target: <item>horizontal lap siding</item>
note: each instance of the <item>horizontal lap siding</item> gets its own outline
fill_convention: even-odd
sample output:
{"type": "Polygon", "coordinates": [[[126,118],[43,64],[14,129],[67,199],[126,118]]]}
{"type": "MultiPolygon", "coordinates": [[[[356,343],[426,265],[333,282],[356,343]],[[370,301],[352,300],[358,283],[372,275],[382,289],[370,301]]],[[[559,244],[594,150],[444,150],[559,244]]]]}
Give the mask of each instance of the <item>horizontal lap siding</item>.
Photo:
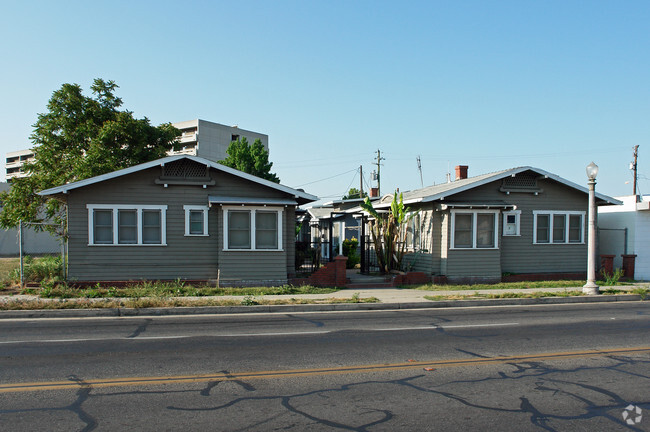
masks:
{"type": "MultiPolygon", "coordinates": [[[[220,207],[215,205],[208,211],[208,237],[185,237],[185,216],[183,205],[208,205],[208,195],[222,195],[256,197],[260,195],[260,190],[267,191],[258,185],[227,174],[211,172],[217,185],[204,188],[200,186],[170,185],[166,188],[153,182],[160,174],[160,167],[150,169],[74,190],[68,194],[69,220],[69,276],[71,280],[107,280],[160,279],[216,279],[219,266],[232,264],[226,259],[224,264],[219,262],[221,246],[220,207]],[[100,204],[168,205],[166,226],[167,246],[88,246],[88,217],[87,204],[100,204]]],[[[267,197],[279,198],[287,196],[269,189],[267,197]]],[[[283,256],[280,263],[283,270],[286,266],[283,256]]]]}
{"type": "MultiPolygon", "coordinates": [[[[423,272],[427,274],[434,274],[439,271],[440,249],[439,244],[440,240],[440,223],[436,219],[436,213],[425,208],[420,208],[421,226],[421,249],[417,252],[410,251],[405,254],[402,267],[411,271],[416,271],[423,272]]],[[[413,206],[413,210],[417,210],[417,207],[413,206]]]]}
{"type": "Polygon", "coordinates": [[[241,251],[235,252],[222,251],[220,264],[221,272],[220,278],[230,280],[283,280],[287,279],[286,264],[286,258],[284,252],[241,251]]]}
{"type": "Polygon", "coordinates": [[[283,239],[285,252],[286,266],[286,274],[289,276],[295,276],[295,256],[296,234],[296,226],[295,207],[291,206],[285,207],[284,216],[284,232],[283,239]]]}
{"type": "MultiPolygon", "coordinates": [[[[530,193],[512,193],[508,195],[498,190],[502,182],[495,182],[453,197],[455,201],[469,200],[474,201],[503,201],[507,203],[516,205],[516,209],[521,211],[520,222],[520,236],[503,236],[503,214],[499,213],[499,232],[500,266],[502,272],[515,273],[544,273],[567,272],[582,272],[586,271],[587,251],[587,244],[533,244],[533,227],[534,222],[533,211],[543,210],[558,211],[587,211],[588,195],[548,179],[538,179],[538,185],[543,191],[537,195],[530,193]]],[[[585,212],[583,231],[586,242],[587,216],[585,212]]],[[[478,263],[481,267],[485,266],[480,258],[478,263]]]]}
{"type": "Polygon", "coordinates": [[[521,236],[517,237],[508,236],[502,237],[502,271],[510,273],[545,273],[582,272],[586,271],[587,259],[587,212],[588,199],[587,194],[576,191],[549,180],[539,180],[538,184],[545,191],[536,196],[532,194],[513,194],[517,199],[517,209],[521,210],[520,223],[521,236]],[[583,221],[584,244],[533,244],[534,210],[581,211],[586,212],[583,221]]]}
{"type": "MultiPolygon", "coordinates": [[[[219,265],[220,271],[219,279],[226,280],[235,280],[252,281],[256,280],[265,281],[281,280],[283,281],[287,279],[287,263],[288,259],[285,251],[223,251],[223,211],[219,206],[218,210],[219,214],[218,221],[220,259],[219,265]]],[[[284,207],[283,216],[283,223],[286,231],[288,213],[293,213],[293,211],[289,212],[284,207]]],[[[291,220],[289,224],[295,236],[295,221],[291,220]]],[[[285,236],[284,242],[286,245],[289,241],[285,236]]],[[[292,247],[296,248],[294,241],[292,247]]]]}
{"type": "Polygon", "coordinates": [[[447,263],[447,277],[501,277],[500,250],[450,250],[448,254],[447,263]]]}

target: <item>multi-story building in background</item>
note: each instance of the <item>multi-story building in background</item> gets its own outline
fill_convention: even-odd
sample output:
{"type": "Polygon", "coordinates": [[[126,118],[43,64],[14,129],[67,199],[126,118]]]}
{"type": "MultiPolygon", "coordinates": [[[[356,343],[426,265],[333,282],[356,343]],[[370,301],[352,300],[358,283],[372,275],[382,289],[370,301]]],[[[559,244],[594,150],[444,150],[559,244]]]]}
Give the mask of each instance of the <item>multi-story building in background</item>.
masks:
{"type": "Polygon", "coordinates": [[[14,178],[24,177],[27,176],[23,168],[24,164],[34,160],[34,151],[27,149],[29,150],[21,150],[7,153],[6,157],[5,166],[6,172],[5,176],[7,182],[14,178]]]}
{"type": "Polygon", "coordinates": [[[182,147],[179,151],[172,151],[169,155],[178,154],[185,154],[198,156],[215,161],[226,159],[226,151],[231,142],[245,137],[251,146],[258,138],[268,152],[268,135],[263,134],[238,128],[237,126],[228,126],[199,119],[174,123],[172,125],[181,130],[182,134],[179,140],[182,147]]]}
{"type": "MultiPolygon", "coordinates": [[[[182,148],[177,151],[170,151],[169,155],[180,154],[194,155],[215,161],[226,159],[226,151],[231,142],[244,137],[252,145],[258,138],[268,152],[268,135],[242,129],[235,126],[228,126],[199,119],[187,121],[172,124],[181,131],[182,135],[178,138],[182,148]]],[[[13,152],[7,153],[5,166],[6,170],[5,179],[9,182],[14,178],[27,176],[22,167],[25,163],[34,159],[34,152],[30,150],[20,150],[13,152]]]]}

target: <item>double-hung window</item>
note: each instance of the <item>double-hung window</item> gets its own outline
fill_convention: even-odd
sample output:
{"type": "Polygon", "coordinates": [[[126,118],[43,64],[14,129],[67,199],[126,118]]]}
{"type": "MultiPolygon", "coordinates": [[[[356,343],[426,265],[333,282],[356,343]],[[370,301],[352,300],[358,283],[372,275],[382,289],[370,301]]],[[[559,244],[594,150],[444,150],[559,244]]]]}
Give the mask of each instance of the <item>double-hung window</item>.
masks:
{"type": "Polygon", "coordinates": [[[421,245],[421,216],[419,213],[411,216],[407,224],[406,241],[406,248],[409,250],[419,250],[421,245]]]}
{"type": "Polygon", "coordinates": [[[584,220],[585,212],[575,211],[533,211],[534,218],[533,239],[533,244],[556,244],[579,243],[584,243],[584,220]]]}
{"type": "Polygon", "coordinates": [[[486,210],[451,210],[451,244],[453,249],[494,249],[498,248],[497,234],[498,230],[497,220],[498,211],[486,210]]]}
{"type": "Polygon", "coordinates": [[[276,209],[268,207],[245,207],[224,207],[224,249],[229,250],[273,250],[277,251],[282,249],[282,209],[276,209]]]}
{"type": "Polygon", "coordinates": [[[89,245],[166,245],[166,214],[167,206],[111,205],[99,205],[87,204],[88,214],[88,229],[89,245]]]}
{"type": "Polygon", "coordinates": [[[208,236],[208,216],[209,206],[200,206],[184,205],[185,219],[185,236],[208,236]]]}

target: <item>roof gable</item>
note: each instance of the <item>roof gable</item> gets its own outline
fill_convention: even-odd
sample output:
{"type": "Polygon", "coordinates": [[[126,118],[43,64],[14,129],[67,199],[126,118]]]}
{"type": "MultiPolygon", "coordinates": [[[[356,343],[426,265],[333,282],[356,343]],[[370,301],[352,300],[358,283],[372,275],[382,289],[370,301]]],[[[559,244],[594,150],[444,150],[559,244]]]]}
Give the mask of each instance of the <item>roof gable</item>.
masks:
{"type": "MultiPolygon", "coordinates": [[[[505,179],[529,171],[539,176],[553,180],[563,185],[584,193],[588,194],[588,189],[556,175],[541,169],[528,166],[523,166],[481,175],[442,184],[430,186],[416,190],[403,192],[403,198],[404,204],[424,203],[446,199],[456,194],[482,186],[486,184],[505,179]]],[[[604,194],[596,193],[596,198],[608,204],[618,204],[621,202],[604,194]]],[[[514,185],[511,187],[515,188],[520,187],[525,190],[531,190],[535,187],[529,184],[529,177],[520,186],[514,185]]],[[[383,203],[375,206],[379,208],[390,205],[382,202],[383,203]]]]}
{"type": "Polygon", "coordinates": [[[318,199],[317,197],[300,190],[295,189],[260,178],[237,170],[207,159],[195,156],[183,155],[176,155],[159,159],[112,172],[41,191],[38,195],[47,196],[61,193],[65,194],[72,190],[102,182],[145,170],[158,166],[165,166],[166,164],[179,165],[177,162],[186,159],[216,170],[247,180],[265,187],[289,194],[303,203],[314,201],[318,199]]]}

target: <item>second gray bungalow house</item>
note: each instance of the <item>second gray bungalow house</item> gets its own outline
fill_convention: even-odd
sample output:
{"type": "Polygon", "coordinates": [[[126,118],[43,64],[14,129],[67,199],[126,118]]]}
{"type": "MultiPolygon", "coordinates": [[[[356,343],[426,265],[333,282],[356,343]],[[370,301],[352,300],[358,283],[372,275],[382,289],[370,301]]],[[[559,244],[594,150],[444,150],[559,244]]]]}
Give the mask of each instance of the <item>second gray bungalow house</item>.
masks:
{"type": "MultiPolygon", "coordinates": [[[[408,229],[406,267],[443,279],[459,282],[500,281],[504,274],[519,275],[523,278],[547,278],[573,276],[577,277],[586,273],[587,253],[587,223],[588,197],[586,188],[543,170],[531,167],[520,167],[467,178],[467,166],[457,166],[455,181],[403,193],[404,204],[420,212],[408,229]]],[[[616,199],[596,193],[597,205],[620,204],[616,199]]],[[[389,208],[391,195],[373,204],[375,209],[389,208]]]]}
{"type": "Polygon", "coordinates": [[[68,215],[68,277],[72,281],[186,280],[218,280],[221,285],[282,285],[295,273],[295,209],[299,205],[315,201],[315,196],[247,174],[200,157],[179,155],[168,157],[99,176],[42,191],[40,195],[59,198],[66,204],[68,215]]]}

